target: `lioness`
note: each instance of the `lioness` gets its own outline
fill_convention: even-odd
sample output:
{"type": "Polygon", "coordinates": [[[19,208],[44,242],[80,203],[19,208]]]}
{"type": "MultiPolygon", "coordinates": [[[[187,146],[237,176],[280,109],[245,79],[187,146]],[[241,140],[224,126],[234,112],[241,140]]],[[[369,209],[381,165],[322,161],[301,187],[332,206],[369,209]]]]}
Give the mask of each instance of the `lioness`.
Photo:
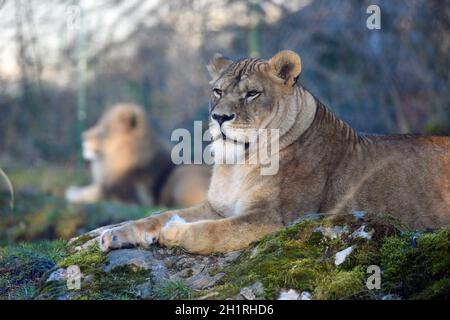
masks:
{"type": "Polygon", "coordinates": [[[169,152],[156,136],[148,124],[146,114],[143,108],[137,105],[121,103],[107,110],[96,125],[83,133],[83,157],[91,163],[92,184],[85,187],[70,187],[66,193],[67,201],[74,203],[85,203],[96,202],[106,198],[116,198],[123,201],[136,202],[147,205],[180,206],[188,206],[198,204],[205,200],[210,178],[210,170],[205,166],[182,166],[176,167],[171,160],[169,152]]]}
{"type": "Polygon", "coordinates": [[[301,58],[292,51],[282,51],[267,61],[259,59],[247,59],[234,62],[216,55],[208,68],[212,77],[210,112],[210,129],[214,137],[213,147],[218,154],[223,153],[223,142],[240,146],[237,151],[249,156],[254,150],[252,141],[247,140],[245,132],[252,128],[279,129],[279,171],[273,175],[260,175],[261,164],[215,164],[207,199],[204,203],[187,209],[170,211],[143,219],[95,230],[90,235],[99,235],[100,248],[105,251],[126,246],[148,246],[156,242],[168,246],[180,246],[191,252],[203,254],[236,250],[247,246],[252,242],[283,227],[307,213],[319,212],[332,214],[349,213],[355,210],[376,214],[387,213],[414,228],[437,227],[450,223],[450,139],[446,137],[432,137],[405,135],[378,136],[360,135],[330,112],[311,94],[296,81],[301,71],[301,58]]]}

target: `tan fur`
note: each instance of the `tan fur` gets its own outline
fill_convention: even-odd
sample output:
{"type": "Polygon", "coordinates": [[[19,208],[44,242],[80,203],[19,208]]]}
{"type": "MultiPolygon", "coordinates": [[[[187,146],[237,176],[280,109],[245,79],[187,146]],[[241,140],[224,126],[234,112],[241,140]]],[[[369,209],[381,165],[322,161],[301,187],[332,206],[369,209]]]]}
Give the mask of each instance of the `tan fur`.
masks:
{"type": "Polygon", "coordinates": [[[183,206],[183,204],[192,204],[190,205],[198,204],[206,200],[206,196],[212,172],[211,168],[203,165],[180,165],[175,168],[168,178],[163,187],[161,192],[160,201],[163,204],[168,207],[176,207],[183,206]]]}
{"type": "Polygon", "coordinates": [[[96,202],[106,198],[115,198],[129,202],[137,202],[147,205],[176,206],[174,207],[194,205],[205,200],[210,177],[209,168],[202,166],[182,166],[175,168],[171,161],[169,152],[158,139],[148,124],[145,111],[142,107],[132,104],[118,104],[107,110],[96,125],[83,133],[83,151],[86,160],[90,161],[93,181],[90,186],[82,187],[70,187],[66,193],[66,198],[72,203],[96,202]],[[196,193],[196,198],[190,195],[196,193]]]}
{"type": "MultiPolygon", "coordinates": [[[[226,115],[229,119],[220,126],[217,121],[211,120],[210,129],[217,142],[223,135],[239,144],[245,144],[244,132],[250,128],[276,128],[280,130],[279,171],[274,175],[261,175],[260,164],[215,164],[207,201],[200,205],[187,209],[171,211],[135,222],[129,222],[111,229],[103,228],[100,237],[100,247],[105,251],[127,245],[138,245],[147,246],[158,239],[161,244],[171,246],[181,246],[189,251],[203,254],[241,249],[261,237],[283,227],[308,213],[348,214],[356,210],[365,211],[370,214],[389,214],[414,228],[439,227],[450,223],[450,139],[446,137],[433,137],[402,135],[386,136],[362,136],[338,119],[307,91],[294,83],[301,69],[300,59],[295,53],[283,51],[268,61],[248,59],[233,63],[221,57],[215,59],[209,69],[213,78],[210,115],[226,115]],[[176,215],[187,221],[168,223],[176,215]]],[[[251,143],[246,153],[253,153],[254,147],[251,143]]]]}

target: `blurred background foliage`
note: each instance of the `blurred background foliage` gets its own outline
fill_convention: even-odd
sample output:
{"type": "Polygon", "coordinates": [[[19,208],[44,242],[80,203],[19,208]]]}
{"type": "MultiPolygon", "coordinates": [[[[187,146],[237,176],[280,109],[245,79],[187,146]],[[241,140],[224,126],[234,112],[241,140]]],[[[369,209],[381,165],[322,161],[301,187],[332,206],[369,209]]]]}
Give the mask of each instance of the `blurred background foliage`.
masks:
{"type": "Polygon", "coordinates": [[[281,49],[290,49],[300,53],[303,63],[303,71],[299,81],[336,113],[358,130],[379,133],[403,133],[408,132],[442,134],[450,134],[449,67],[449,46],[450,2],[435,0],[372,1],[284,0],[243,1],[239,0],[183,0],[175,1],[153,0],[64,1],[58,0],[0,0],[0,167],[14,168],[22,166],[35,167],[57,164],[74,167],[79,141],[79,131],[95,122],[105,107],[120,101],[140,102],[149,112],[150,120],[164,139],[169,140],[171,130],[180,127],[192,128],[192,120],[206,119],[209,94],[209,81],[205,66],[214,53],[219,52],[232,58],[242,58],[250,55],[268,58],[281,49]],[[366,29],[367,8],[372,3],[381,7],[381,30],[366,29]],[[81,9],[80,19],[73,15],[74,5],[81,9]]]}

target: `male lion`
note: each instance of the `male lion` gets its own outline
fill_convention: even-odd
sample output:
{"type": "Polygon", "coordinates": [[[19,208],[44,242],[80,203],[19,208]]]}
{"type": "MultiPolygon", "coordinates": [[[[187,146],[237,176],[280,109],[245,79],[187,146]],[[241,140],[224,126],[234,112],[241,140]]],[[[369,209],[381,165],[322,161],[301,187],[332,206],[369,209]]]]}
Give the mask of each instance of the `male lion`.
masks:
{"type": "Polygon", "coordinates": [[[188,206],[201,203],[206,197],[210,176],[209,169],[205,166],[185,166],[175,167],[170,158],[170,153],[158,139],[147,123],[146,113],[143,108],[137,105],[123,103],[114,106],[106,111],[97,124],[83,133],[83,157],[90,162],[93,181],[91,185],[84,187],[70,187],[66,193],[67,201],[74,203],[83,203],[96,202],[106,198],[116,198],[123,201],[136,202],[147,205],[180,206],[188,206]]]}
{"type": "Polygon", "coordinates": [[[126,246],[148,246],[158,241],[162,245],[183,247],[190,252],[204,254],[241,249],[258,239],[283,227],[307,213],[319,212],[332,214],[349,213],[355,210],[376,214],[387,213],[414,228],[437,227],[450,223],[450,139],[446,137],[432,137],[405,135],[377,136],[361,136],[330,112],[311,94],[296,82],[301,70],[301,58],[292,51],[281,51],[268,61],[257,59],[247,59],[233,62],[216,55],[208,69],[213,77],[210,108],[210,128],[214,138],[213,147],[217,154],[223,153],[223,143],[237,145],[241,155],[251,156],[256,142],[247,139],[246,133],[253,128],[279,129],[279,171],[273,175],[262,175],[260,171],[262,164],[215,164],[207,200],[202,204],[186,209],[170,211],[143,219],[94,230],[91,235],[99,235],[100,248],[105,251],[126,246]]]}

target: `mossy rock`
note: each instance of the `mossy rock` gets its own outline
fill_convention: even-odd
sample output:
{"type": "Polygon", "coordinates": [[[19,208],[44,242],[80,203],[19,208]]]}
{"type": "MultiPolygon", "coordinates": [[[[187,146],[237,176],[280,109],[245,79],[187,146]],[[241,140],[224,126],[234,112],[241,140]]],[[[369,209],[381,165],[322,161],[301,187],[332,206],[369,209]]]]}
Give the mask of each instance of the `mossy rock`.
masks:
{"type": "Polygon", "coordinates": [[[87,249],[86,250],[82,250],[68,256],[58,263],[59,267],[66,268],[72,265],[77,265],[80,269],[82,273],[87,274],[92,274],[98,271],[105,262],[106,258],[105,254],[100,250],[98,246],[94,244],[87,249]]]}
{"type": "Polygon", "coordinates": [[[293,289],[299,292],[306,291],[312,293],[313,299],[378,299],[388,294],[394,293],[405,299],[445,299],[450,297],[449,289],[450,261],[450,227],[432,232],[413,232],[391,218],[378,216],[358,219],[350,215],[311,221],[305,221],[268,236],[245,250],[240,259],[225,270],[218,270],[226,273],[222,285],[213,288],[207,292],[218,291],[216,298],[236,297],[241,289],[259,280],[264,286],[264,298],[269,299],[277,298],[281,290],[293,289]],[[371,273],[367,273],[367,268],[372,265],[378,265],[381,270],[381,290],[371,290],[365,285],[371,273]],[[348,231],[334,238],[325,237],[319,230],[324,227],[330,228],[346,226],[348,231]],[[341,265],[335,265],[334,258],[336,253],[351,246],[353,250],[341,265]],[[371,231],[372,239],[366,239],[351,235],[363,225],[371,231]]]}
{"type": "Polygon", "coordinates": [[[68,255],[58,263],[58,268],[67,268],[71,266],[78,266],[81,272],[80,287],[70,291],[64,281],[53,281],[45,283],[41,289],[39,299],[58,299],[65,298],[73,300],[111,300],[136,299],[139,297],[138,286],[143,283],[151,280],[151,273],[147,270],[128,265],[116,267],[108,272],[104,271],[104,266],[107,259],[106,255],[94,244],[87,249],[68,255]]]}
{"type": "Polygon", "coordinates": [[[240,259],[225,271],[224,286],[212,289],[220,292],[217,298],[223,298],[228,295],[236,295],[243,287],[248,286],[257,281],[261,281],[264,287],[264,298],[269,299],[277,298],[282,289],[294,289],[300,292],[305,291],[312,292],[317,289],[319,298],[325,297],[321,288],[327,280],[334,279],[334,284],[339,287],[330,297],[337,298],[347,298],[348,292],[359,293],[363,284],[358,268],[358,278],[352,282],[339,280],[344,278],[345,272],[356,275],[356,271],[344,271],[340,272],[334,264],[334,253],[348,246],[344,237],[337,237],[333,239],[324,236],[316,230],[321,226],[330,226],[328,219],[319,221],[304,221],[267,237],[260,241],[244,252],[240,259]],[[357,281],[357,289],[342,290],[344,285],[355,286],[357,281]],[[342,297],[336,292],[342,291],[342,297]]]}

